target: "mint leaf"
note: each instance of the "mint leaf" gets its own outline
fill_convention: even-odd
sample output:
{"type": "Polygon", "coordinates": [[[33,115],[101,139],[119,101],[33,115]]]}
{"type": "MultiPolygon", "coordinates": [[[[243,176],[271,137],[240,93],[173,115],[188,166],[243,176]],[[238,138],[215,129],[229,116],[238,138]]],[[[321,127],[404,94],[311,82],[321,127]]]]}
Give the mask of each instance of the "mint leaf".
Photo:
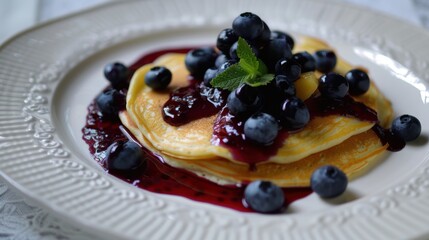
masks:
{"type": "Polygon", "coordinates": [[[269,82],[273,80],[274,76],[273,74],[268,74],[268,69],[264,62],[257,58],[252,49],[250,45],[244,39],[240,37],[238,40],[237,52],[237,56],[240,58],[239,62],[229,67],[223,72],[219,74],[211,80],[211,86],[218,88],[226,89],[231,91],[238,87],[240,84],[245,83],[251,86],[255,87],[268,84],[269,82]]]}
{"type": "Polygon", "coordinates": [[[240,37],[238,40],[237,52],[237,56],[240,58],[239,63],[241,67],[251,74],[255,74],[258,73],[259,67],[259,62],[252,49],[248,43],[247,42],[247,41],[240,37]]]}
{"type": "Polygon", "coordinates": [[[229,67],[223,72],[219,74],[210,82],[212,86],[219,88],[226,89],[231,91],[238,87],[241,83],[248,81],[249,76],[250,76],[247,71],[242,68],[239,64],[234,64],[229,67]]]}
{"type": "Polygon", "coordinates": [[[261,86],[262,85],[266,85],[274,79],[274,74],[265,74],[265,75],[258,77],[254,78],[250,78],[246,79],[245,83],[253,87],[261,86]]]}
{"type": "Polygon", "coordinates": [[[258,60],[259,64],[258,69],[258,71],[261,75],[266,74],[268,73],[268,69],[264,62],[259,59],[258,60]]]}

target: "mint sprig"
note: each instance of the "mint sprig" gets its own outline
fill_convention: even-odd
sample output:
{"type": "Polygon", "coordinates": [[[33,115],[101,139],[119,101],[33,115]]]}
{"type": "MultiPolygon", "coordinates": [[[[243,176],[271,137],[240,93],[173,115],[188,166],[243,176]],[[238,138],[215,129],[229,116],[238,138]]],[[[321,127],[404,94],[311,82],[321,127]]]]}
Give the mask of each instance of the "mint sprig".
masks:
{"type": "Polygon", "coordinates": [[[248,43],[244,39],[240,37],[238,41],[237,51],[237,55],[240,59],[238,63],[234,64],[229,67],[223,72],[219,74],[214,78],[212,79],[211,84],[213,87],[230,90],[231,91],[238,87],[241,84],[245,83],[251,86],[255,87],[268,84],[274,78],[274,74],[269,74],[266,65],[259,59],[255,55],[252,49],[248,43]]]}

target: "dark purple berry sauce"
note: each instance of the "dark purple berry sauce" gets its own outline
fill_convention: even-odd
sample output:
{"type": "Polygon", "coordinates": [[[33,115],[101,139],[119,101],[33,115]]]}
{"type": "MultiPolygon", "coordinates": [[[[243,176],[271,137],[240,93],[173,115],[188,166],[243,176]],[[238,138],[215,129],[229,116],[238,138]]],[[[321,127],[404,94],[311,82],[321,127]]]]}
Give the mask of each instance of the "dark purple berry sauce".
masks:
{"type": "MultiPolygon", "coordinates": [[[[245,186],[221,186],[207,180],[199,177],[192,173],[185,170],[172,167],[164,163],[163,159],[155,155],[143,147],[146,162],[145,167],[131,172],[109,171],[106,167],[105,161],[107,148],[113,143],[117,141],[132,139],[132,137],[121,123],[118,118],[103,118],[94,100],[88,107],[88,113],[86,119],[86,125],[82,128],[83,140],[88,144],[90,152],[98,163],[109,173],[133,185],[151,192],[165,194],[180,196],[197,201],[225,207],[244,212],[251,212],[252,210],[246,207],[243,203],[243,195],[245,186]]],[[[208,108],[216,108],[217,112],[224,106],[224,102],[219,105],[220,99],[227,99],[225,93],[218,92],[214,93],[212,89],[204,89],[194,81],[191,81],[190,88],[199,88],[198,91],[204,95],[200,98],[214,102],[207,104],[208,108]]],[[[152,62],[158,57],[166,53],[187,53],[192,48],[184,48],[182,49],[175,49],[163,50],[150,53],[139,59],[128,68],[133,72],[141,66],[152,62]]],[[[285,207],[292,202],[305,197],[312,192],[310,188],[283,188],[285,196],[285,207]]],[[[207,111],[204,115],[207,116],[217,114],[207,111]]],[[[197,115],[189,115],[193,117],[197,115]]]]}
{"type": "Polygon", "coordinates": [[[288,131],[280,130],[273,143],[267,146],[262,145],[246,139],[244,132],[244,126],[245,120],[230,114],[228,108],[225,106],[219,114],[215,122],[213,130],[213,136],[212,140],[213,144],[218,144],[222,146],[227,147],[235,159],[238,161],[244,162],[249,164],[251,169],[254,168],[256,163],[266,161],[277,153],[278,149],[282,146],[284,141],[288,135],[288,131]]]}
{"type": "Polygon", "coordinates": [[[164,104],[162,113],[164,121],[173,126],[180,126],[198,119],[211,116],[218,113],[226,103],[227,93],[218,89],[205,86],[203,82],[193,79],[189,79],[189,86],[177,89],[171,93],[168,101],[164,104]]]}
{"type": "Polygon", "coordinates": [[[315,95],[306,100],[305,103],[309,110],[311,118],[318,117],[333,115],[338,115],[352,117],[359,119],[359,120],[377,123],[378,119],[376,111],[368,107],[364,104],[359,102],[354,101],[354,99],[348,95],[340,99],[333,99],[325,97],[321,95],[315,95]]]}

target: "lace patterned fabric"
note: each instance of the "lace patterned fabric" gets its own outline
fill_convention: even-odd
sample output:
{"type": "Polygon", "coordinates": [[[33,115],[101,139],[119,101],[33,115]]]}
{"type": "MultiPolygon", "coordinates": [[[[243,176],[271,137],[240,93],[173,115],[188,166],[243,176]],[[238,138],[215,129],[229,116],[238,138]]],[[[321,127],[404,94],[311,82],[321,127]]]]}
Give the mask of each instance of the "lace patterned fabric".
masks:
{"type": "Polygon", "coordinates": [[[71,225],[60,220],[47,213],[43,210],[25,201],[24,198],[8,187],[4,182],[0,182],[0,239],[5,240],[36,240],[41,239],[45,240],[56,239],[54,240],[60,239],[65,240],[69,239],[90,240],[98,239],[98,238],[71,226],[71,225]]]}

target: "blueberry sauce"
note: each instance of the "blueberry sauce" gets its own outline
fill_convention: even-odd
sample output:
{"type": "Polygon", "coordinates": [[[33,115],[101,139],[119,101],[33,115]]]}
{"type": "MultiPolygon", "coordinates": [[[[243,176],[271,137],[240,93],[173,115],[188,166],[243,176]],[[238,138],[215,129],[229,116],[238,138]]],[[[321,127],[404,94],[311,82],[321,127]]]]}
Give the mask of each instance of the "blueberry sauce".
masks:
{"type": "Polygon", "coordinates": [[[83,136],[83,140],[88,144],[90,153],[91,153],[96,161],[100,163],[104,161],[106,155],[105,150],[113,143],[124,139],[124,136],[119,130],[121,123],[118,117],[116,118],[107,118],[102,116],[97,105],[94,100],[87,108],[88,112],[86,119],[86,125],[82,130],[83,136]]]}
{"type": "Polygon", "coordinates": [[[163,105],[163,117],[164,121],[173,126],[179,126],[193,121],[202,118],[211,116],[219,112],[226,102],[227,94],[226,92],[214,88],[208,87],[203,83],[194,79],[189,79],[189,86],[177,89],[170,94],[170,99],[163,105]]]}
{"type": "MultiPolygon", "coordinates": [[[[146,164],[145,168],[131,172],[123,173],[125,172],[107,170],[105,160],[107,148],[114,142],[129,139],[131,135],[127,131],[118,118],[103,118],[94,100],[88,107],[88,113],[86,119],[86,125],[82,128],[83,140],[88,144],[90,152],[98,163],[109,173],[137,187],[156,193],[174,195],[183,197],[197,201],[225,207],[244,212],[253,212],[243,201],[243,196],[245,185],[239,186],[221,186],[211,182],[183,169],[178,169],[165,164],[161,157],[155,155],[143,147],[146,164]]],[[[198,90],[204,100],[212,103],[207,104],[208,108],[215,108],[218,112],[225,104],[223,100],[227,97],[226,93],[217,92],[201,86],[195,81],[191,80],[189,85],[198,90]]],[[[151,53],[143,56],[128,68],[133,72],[143,65],[152,62],[158,57],[166,53],[186,53],[190,48],[176,49],[164,50],[151,53]]],[[[285,207],[294,201],[305,197],[311,193],[311,188],[282,188],[285,195],[285,207]]],[[[215,114],[208,111],[203,111],[206,117],[215,114]]],[[[125,93],[127,89],[121,90],[125,93]]]]}
{"type": "Polygon", "coordinates": [[[244,132],[244,124],[245,120],[235,116],[229,113],[229,109],[225,107],[219,114],[214,125],[212,142],[226,147],[229,149],[234,158],[238,161],[249,163],[251,169],[254,168],[256,163],[265,161],[276,154],[278,149],[283,145],[283,141],[288,137],[288,131],[280,130],[273,143],[267,146],[256,143],[246,139],[244,132]]]}
{"type": "Polygon", "coordinates": [[[378,119],[376,111],[368,107],[364,104],[359,102],[354,101],[352,97],[348,95],[340,99],[332,99],[325,97],[321,95],[315,95],[306,100],[305,103],[309,110],[311,118],[318,117],[333,115],[338,115],[352,117],[359,119],[359,120],[377,123],[378,119]]]}

